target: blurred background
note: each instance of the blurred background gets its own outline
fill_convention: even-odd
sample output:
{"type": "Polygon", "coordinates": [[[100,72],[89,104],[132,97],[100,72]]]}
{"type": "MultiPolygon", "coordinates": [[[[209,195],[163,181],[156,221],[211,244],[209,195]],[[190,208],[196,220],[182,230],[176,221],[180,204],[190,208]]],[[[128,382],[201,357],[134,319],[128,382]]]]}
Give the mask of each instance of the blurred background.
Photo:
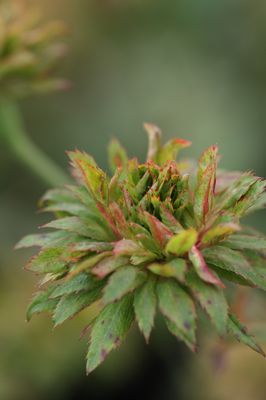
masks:
{"type": "MultiPolygon", "coordinates": [[[[46,153],[66,170],[68,166],[65,151],[76,147],[92,154],[103,168],[107,168],[106,157],[106,146],[111,137],[116,136],[129,150],[129,154],[144,160],[147,140],[142,128],[143,122],[154,122],[162,128],[165,140],[175,136],[191,140],[194,144],[184,155],[197,158],[206,146],[217,143],[222,154],[221,167],[234,170],[254,169],[259,176],[266,176],[265,151],[266,135],[266,2],[255,0],[202,0],[197,2],[190,0],[34,0],[34,6],[39,2],[45,17],[61,19],[69,25],[69,53],[57,72],[73,82],[73,87],[67,92],[41,97],[32,97],[21,102],[25,123],[32,139],[46,153]]],[[[87,322],[82,314],[77,321],[71,321],[53,331],[49,317],[39,316],[28,325],[25,321],[25,310],[37,281],[32,275],[21,270],[31,251],[13,252],[14,245],[23,235],[35,231],[44,221],[44,217],[36,212],[38,200],[47,187],[20,163],[5,144],[0,142],[0,400],[56,400],[89,399],[93,400],[134,398],[160,400],[192,399],[219,400],[235,399],[248,400],[264,400],[266,389],[266,362],[242,346],[219,344],[208,327],[200,339],[201,347],[198,355],[192,355],[164,330],[159,319],[149,347],[134,329],[120,351],[111,355],[106,363],[90,376],[85,376],[86,339],[78,340],[80,331],[87,322]]],[[[249,313],[259,321],[265,320],[264,308],[266,299],[260,294],[256,294],[249,313]]],[[[248,220],[265,233],[265,212],[261,212],[248,220]]],[[[254,323],[254,331],[259,327],[254,323]]]]}

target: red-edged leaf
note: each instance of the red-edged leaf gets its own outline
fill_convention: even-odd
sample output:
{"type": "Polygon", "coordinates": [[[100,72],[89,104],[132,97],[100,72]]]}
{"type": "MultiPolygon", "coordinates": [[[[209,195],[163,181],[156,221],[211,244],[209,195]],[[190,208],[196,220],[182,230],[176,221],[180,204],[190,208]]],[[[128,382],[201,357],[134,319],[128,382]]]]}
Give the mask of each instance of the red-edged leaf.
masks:
{"type": "Polygon", "coordinates": [[[117,168],[125,168],[127,164],[128,159],[127,154],[125,150],[117,139],[112,139],[108,147],[109,164],[112,172],[115,172],[117,168]]]}
{"type": "Polygon", "coordinates": [[[91,192],[95,198],[99,199],[103,199],[106,197],[107,185],[107,179],[106,175],[97,165],[93,158],[88,154],[77,151],[73,152],[68,152],[68,155],[74,167],[80,171],[82,178],[84,182],[91,192]]]}
{"type": "Polygon", "coordinates": [[[154,216],[148,213],[149,212],[144,212],[143,214],[152,234],[153,237],[162,249],[164,248],[167,242],[173,235],[173,234],[169,228],[168,228],[154,216]]]}
{"type": "Polygon", "coordinates": [[[117,203],[114,202],[109,205],[109,208],[112,216],[113,222],[114,220],[118,230],[118,231],[121,236],[128,236],[130,235],[130,231],[129,226],[127,222],[123,212],[117,203]]]}
{"type": "Polygon", "coordinates": [[[189,253],[189,258],[194,267],[196,272],[203,281],[219,286],[223,288],[225,287],[223,283],[214,272],[209,269],[203,257],[202,253],[198,250],[196,246],[193,246],[189,253]]]}
{"type": "Polygon", "coordinates": [[[211,146],[203,153],[199,161],[198,173],[197,178],[197,186],[195,191],[194,200],[194,210],[195,216],[198,220],[200,224],[204,223],[207,214],[212,206],[216,180],[217,156],[218,150],[217,146],[211,146]]]}
{"type": "Polygon", "coordinates": [[[164,165],[167,161],[171,161],[176,160],[176,158],[180,150],[184,148],[188,147],[192,144],[191,141],[179,138],[174,138],[176,139],[172,139],[169,141],[160,149],[158,159],[159,165],[164,165]]]}
{"type": "Polygon", "coordinates": [[[116,238],[121,238],[121,235],[115,224],[113,219],[109,213],[109,212],[103,204],[99,202],[97,202],[97,207],[100,212],[102,215],[106,220],[108,224],[116,238]]]}

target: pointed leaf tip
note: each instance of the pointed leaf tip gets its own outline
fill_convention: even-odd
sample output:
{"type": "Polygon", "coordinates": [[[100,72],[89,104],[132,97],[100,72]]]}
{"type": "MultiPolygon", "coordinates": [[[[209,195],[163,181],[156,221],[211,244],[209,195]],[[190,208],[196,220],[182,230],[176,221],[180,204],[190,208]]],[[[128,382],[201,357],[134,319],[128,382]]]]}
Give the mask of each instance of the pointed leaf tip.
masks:
{"type": "Polygon", "coordinates": [[[157,158],[161,147],[161,132],[160,128],[153,124],[149,123],[144,123],[144,128],[146,131],[148,135],[149,141],[147,157],[147,161],[152,160],[156,162],[157,162],[157,158]]]}
{"type": "Polygon", "coordinates": [[[125,150],[117,139],[112,139],[109,144],[108,148],[108,152],[109,164],[110,168],[113,173],[115,172],[117,168],[125,168],[127,164],[128,160],[128,158],[127,154],[125,150]]]}
{"type": "Polygon", "coordinates": [[[265,352],[263,350],[257,343],[253,337],[253,336],[249,334],[245,326],[239,321],[235,315],[231,314],[229,315],[228,324],[228,329],[229,333],[233,334],[238,341],[248,346],[255,351],[260,354],[265,358],[266,356],[265,352]]]}

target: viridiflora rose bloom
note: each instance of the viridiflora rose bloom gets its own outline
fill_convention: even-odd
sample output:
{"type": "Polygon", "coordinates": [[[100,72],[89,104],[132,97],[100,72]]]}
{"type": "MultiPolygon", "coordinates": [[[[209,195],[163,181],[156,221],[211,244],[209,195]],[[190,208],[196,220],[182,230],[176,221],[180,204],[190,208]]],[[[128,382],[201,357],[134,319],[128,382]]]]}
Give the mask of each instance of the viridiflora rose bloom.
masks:
{"type": "Polygon", "coordinates": [[[203,153],[199,161],[197,171],[192,168],[185,170],[185,164],[175,160],[179,150],[190,145],[188,141],[181,139],[174,139],[161,146],[161,132],[155,125],[145,124],[149,139],[147,162],[140,164],[136,158],[128,159],[126,152],[117,141],[112,141],[109,148],[109,155],[113,176],[109,176],[99,168],[93,158],[84,152],[76,151],[68,153],[77,184],[49,191],[41,201],[41,206],[45,211],[54,213],[56,219],[43,226],[56,231],[28,236],[19,243],[18,247],[40,246],[42,250],[27,264],[27,269],[41,275],[40,290],[33,299],[28,309],[27,318],[31,318],[33,314],[45,311],[52,312],[54,324],[58,325],[87,307],[88,323],[91,327],[89,351],[87,357],[87,372],[92,371],[104,360],[108,353],[120,344],[135,320],[148,342],[152,329],[157,308],[162,315],[170,332],[194,351],[197,345],[196,330],[197,326],[196,303],[205,311],[221,336],[231,333],[240,341],[262,354],[262,350],[231,311],[226,298],[226,287],[228,282],[266,289],[266,271],[265,266],[266,240],[263,235],[240,225],[240,218],[252,211],[262,207],[265,202],[265,181],[250,173],[236,174],[217,172],[218,149],[213,145],[203,153]]]}

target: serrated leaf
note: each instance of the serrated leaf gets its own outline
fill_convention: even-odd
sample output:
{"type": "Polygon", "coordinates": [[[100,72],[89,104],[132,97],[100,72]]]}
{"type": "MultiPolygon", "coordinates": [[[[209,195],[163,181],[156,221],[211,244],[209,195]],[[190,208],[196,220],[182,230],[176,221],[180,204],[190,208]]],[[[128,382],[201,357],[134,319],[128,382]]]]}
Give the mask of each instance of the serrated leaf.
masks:
{"type": "Polygon", "coordinates": [[[148,266],[149,270],[157,275],[165,277],[172,277],[182,282],[184,282],[185,276],[187,269],[187,265],[185,260],[180,258],[175,258],[175,259],[162,263],[153,263],[148,266]]]}
{"type": "Polygon", "coordinates": [[[61,212],[69,214],[73,216],[81,217],[86,217],[89,215],[89,211],[87,207],[84,205],[80,203],[75,202],[75,203],[66,202],[64,203],[60,203],[49,205],[42,209],[43,212],[52,212],[54,213],[61,212]]]}
{"type": "Polygon", "coordinates": [[[238,234],[239,235],[234,235],[224,241],[223,240],[223,245],[235,250],[249,250],[266,251],[266,238],[264,237],[258,236],[254,236],[238,234]]]}
{"type": "Polygon", "coordinates": [[[206,282],[219,286],[223,288],[225,286],[222,282],[214,272],[208,268],[208,267],[201,252],[198,250],[196,246],[193,246],[188,255],[190,260],[193,265],[196,272],[201,279],[206,282]]]}
{"type": "Polygon", "coordinates": [[[50,298],[54,298],[59,297],[73,293],[77,293],[84,290],[88,291],[94,288],[96,284],[96,283],[95,279],[91,275],[84,273],[80,273],[80,274],[76,276],[69,280],[64,281],[64,282],[59,284],[52,292],[50,296],[50,298]]]}
{"type": "Polygon", "coordinates": [[[239,216],[244,216],[258,200],[265,190],[265,181],[262,181],[264,180],[258,178],[249,188],[245,194],[245,195],[241,197],[235,205],[232,212],[239,216]]]}
{"type": "Polygon", "coordinates": [[[39,202],[39,206],[42,207],[46,204],[70,203],[77,202],[77,198],[75,196],[69,189],[65,188],[60,188],[58,189],[51,189],[46,192],[39,202]]]}
{"type": "Polygon", "coordinates": [[[95,198],[100,199],[105,199],[106,195],[107,187],[107,179],[106,175],[97,165],[94,159],[89,155],[84,152],[74,151],[76,152],[68,152],[69,157],[76,168],[80,170],[82,178],[84,182],[95,198]]]}
{"type": "Polygon", "coordinates": [[[214,247],[204,249],[203,252],[204,257],[207,263],[218,267],[227,271],[233,272],[246,280],[263,289],[266,290],[266,283],[265,276],[261,276],[249,263],[245,257],[239,252],[231,249],[224,246],[212,246],[214,247]]]}
{"type": "Polygon", "coordinates": [[[175,336],[178,340],[183,341],[192,352],[195,352],[197,349],[196,343],[195,342],[190,340],[178,326],[166,317],[164,317],[166,325],[170,333],[175,336]]]}
{"type": "Polygon", "coordinates": [[[78,217],[65,217],[63,218],[57,219],[48,223],[43,226],[45,228],[51,228],[75,233],[79,235],[91,238],[91,239],[103,241],[113,239],[108,235],[108,231],[104,230],[100,225],[89,219],[82,219],[78,217]]]}
{"type": "Polygon", "coordinates": [[[36,294],[29,305],[27,309],[26,317],[28,322],[31,319],[34,314],[44,312],[50,312],[54,310],[57,305],[58,301],[58,299],[50,299],[50,295],[53,291],[53,287],[49,287],[46,291],[42,291],[36,294]]]}
{"type": "Polygon", "coordinates": [[[253,205],[248,209],[248,213],[250,213],[258,210],[265,209],[266,205],[266,191],[263,193],[255,200],[253,205]]]}
{"type": "Polygon", "coordinates": [[[217,172],[216,192],[216,194],[219,194],[224,191],[238,179],[240,178],[240,177],[243,173],[239,171],[231,171],[218,169],[217,172]]]}
{"type": "Polygon", "coordinates": [[[50,243],[53,242],[53,236],[51,236],[51,233],[46,234],[44,233],[42,234],[34,234],[28,235],[23,238],[16,244],[15,249],[29,248],[32,247],[41,247],[45,246],[50,243]]]}
{"type": "Polygon", "coordinates": [[[56,273],[61,272],[66,270],[68,262],[64,259],[64,248],[47,248],[49,249],[42,250],[37,256],[33,257],[29,263],[26,268],[32,271],[39,273],[56,273]]]}
{"type": "Polygon", "coordinates": [[[145,273],[132,266],[126,266],[124,267],[120,267],[117,271],[113,273],[108,282],[104,290],[104,294],[103,298],[105,303],[110,303],[115,301],[126,295],[128,293],[134,291],[138,287],[143,284],[146,277],[145,273]]]}
{"type": "Polygon", "coordinates": [[[134,308],[137,322],[140,330],[143,334],[147,342],[148,342],[153,327],[156,310],[157,301],[156,297],[155,288],[155,280],[150,277],[148,281],[143,285],[135,291],[134,298],[134,308]]]}
{"type": "Polygon", "coordinates": [[[90,337],[90,344],[87,356],[87,373],[91,372],[104,361],[106,357],[113,349],[117,348],[125,337],[133,321],[134,315],[132,303],[132,295],[127,295],[118,302],[107,305],[97,318],[93,326],[90,337]]]}
{"type": "Polygon", "coordinates": [[[165,249],[166,252],[169,253],[173,254],[177,256],[181,256],[188,252],[196,242],[197,240],[197,232],[193,228],[189,228],[191,229],[184,230],[179,233],[178,234],[173,236],[168,242],[165,249]]]}
{"type": "Polygon", "coordinates": [[[234,283],[237,284],[250,287],[254,287],[254,284],[248,280],[245,279],[241,276],[231,271],[220,268],[216,266],[212,265],[212,270],[214,270],[220,278],[234,283]]]}
{"type": "Polygon", "coordinates": [[[204,282],[194,273],[190,273],[187,277],[187,282],[195,298],[197,299],[201,306],[207,313],[220,335],[225,335],[227,328],[228,306],[225,298],[223,290],[219,288],[204,282]]]}
{"type": "Polygon", "coordinates": [[[101,294],[102,287],[101,286],[89,291],[84,291],[77,293],[73,293],[63,296],[58,303],[56,307],[55,311],[53,315],[53,321],[56,327],[61,324],[68,319],[72,317],[82,310],[87,307],[99,298],[101,294]]]}
{"type": "Polygon", "coordinates": [[[196,329],[196,314],[194,305],[193,301],[189,295],[173,280],[169,279],[163,279],[158,282],[157,287],[157,292],[159,307],[162,314],[174,324],[175,324],[177,329],[186,337],[187,341],[193,345],[195,345],[196,341],[195,331],[196,329]]]}
{"type": "Polygon", "coordinates": [[[217,211],[224,209],[232,211],[239,200],[244,196],[245,196],[249,189],[258,179],[258,178],[248,173],[244,173],[236,180],[219,196],[217,205],[216,206],[217,211]]]}
{"type": "Polygon", "coordinates": [[[117,168],[125,168],[127,164],[128,159],[127,154],[125,150],[117,139],[112,139],[108,147],[108,155],[110,168],[113,173],[115,172],[117,168]]]}
{"type": "Polygon", "coordinates": [[[248,332],[245,326],[240,323],[240,322],[234,315],[230,314],[228,320],[228,331],[235,336],[238,341],[248,346],[252,349],[260,354],[264,357],[266,356],[264,352],[261,347],[257,344],[255,340],[248,332]]]}

